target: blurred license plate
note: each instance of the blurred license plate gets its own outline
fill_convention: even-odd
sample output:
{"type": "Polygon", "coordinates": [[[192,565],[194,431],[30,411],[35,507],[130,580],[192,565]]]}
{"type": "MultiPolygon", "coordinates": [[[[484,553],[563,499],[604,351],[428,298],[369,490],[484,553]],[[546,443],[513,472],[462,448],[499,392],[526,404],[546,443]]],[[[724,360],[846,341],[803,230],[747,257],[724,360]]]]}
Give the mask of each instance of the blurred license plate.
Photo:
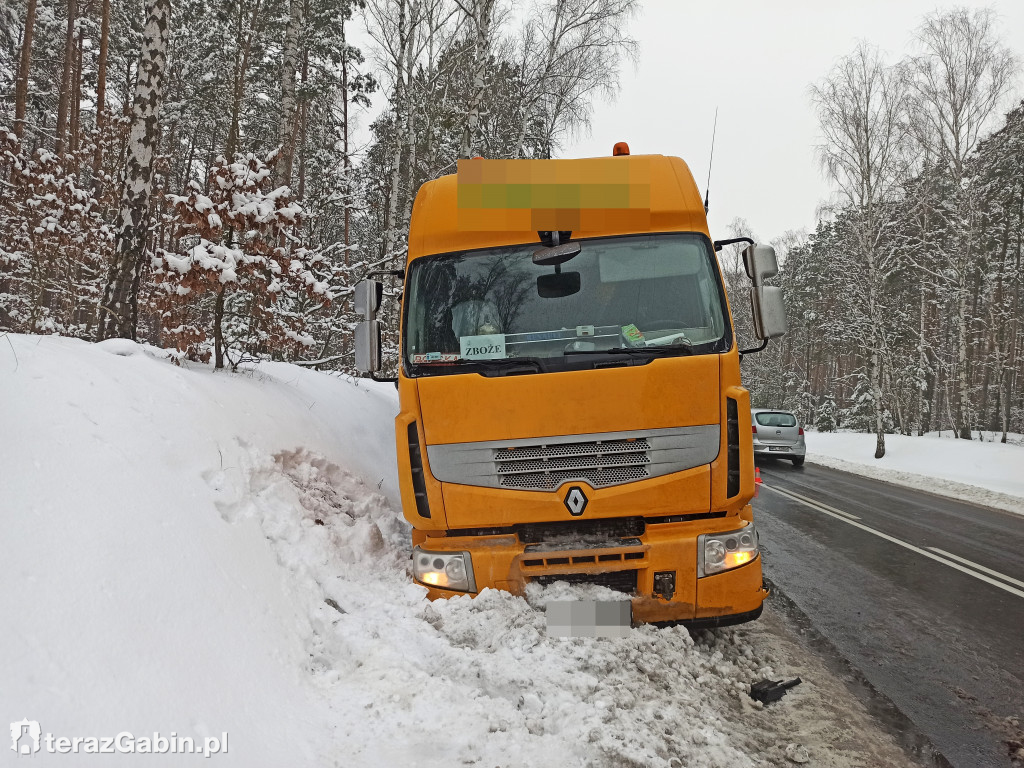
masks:
{"type": "Polygon", "coordinates": [[[551,601],[546,604],[547,630],[549,635],[557,637],[594,637],[613,638],[629,636],[631,629],[631,612],[632,604],[630,600],[612,601],[580,600],[576,601],[551,601]]]}
{"type": "Polygon", "coordinates": [[[769,446],[769,452],[776,452],[789,451],[788,447],[782,446],[769,446]]]}

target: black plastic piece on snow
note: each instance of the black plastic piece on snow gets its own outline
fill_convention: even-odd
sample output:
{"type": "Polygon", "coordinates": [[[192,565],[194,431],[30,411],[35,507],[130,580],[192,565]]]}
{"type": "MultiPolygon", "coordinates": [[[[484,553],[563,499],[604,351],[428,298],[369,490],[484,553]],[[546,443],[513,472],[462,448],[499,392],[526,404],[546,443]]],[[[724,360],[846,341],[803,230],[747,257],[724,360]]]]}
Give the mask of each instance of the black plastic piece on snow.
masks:
{"type": "Polygon", "coordinates": [[[774,681],[766,679],[758,682],[751,685],[750,696],[755,700],[767,704],[777,701],[783,697],[788,690],[798,685],[803,681],[798,677],[786,682],[780,680],[774,681]]]}

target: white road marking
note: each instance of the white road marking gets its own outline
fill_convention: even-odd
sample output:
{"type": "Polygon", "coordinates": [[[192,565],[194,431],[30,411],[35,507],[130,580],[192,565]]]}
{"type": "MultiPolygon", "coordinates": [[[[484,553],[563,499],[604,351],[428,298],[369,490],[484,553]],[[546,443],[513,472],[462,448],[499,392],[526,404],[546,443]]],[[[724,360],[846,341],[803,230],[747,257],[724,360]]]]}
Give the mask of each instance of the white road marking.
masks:
{"type": "Polygon", "coordinates": [[[788,492],[762,483],[762,487],[790,498],[799,503],[905,548],[955,569],[1024,599],[1024,590],[1017,589],[951,560],[947,559],[925,549],[921,548],[831,511],[815,501],[789,491],[788,492]]]}
{"type": "Polygon", "coordinates": [[[935,547],[927,547],[932,551],[949,558],[951,558],[1002,580],[1019,586],[1024,588],[1024,582],[1013,578],[1002,573],[988,568],[967,559],[935,547]]]}
{"type": "Polygon", "coordinates": [[[822,510],[832,512],[854,520],[860,520],[861,518],[855,515],[833,507],[816,500],[813,500],[806,497],[800,497],[806,502],[821,508],[822,510]]]}

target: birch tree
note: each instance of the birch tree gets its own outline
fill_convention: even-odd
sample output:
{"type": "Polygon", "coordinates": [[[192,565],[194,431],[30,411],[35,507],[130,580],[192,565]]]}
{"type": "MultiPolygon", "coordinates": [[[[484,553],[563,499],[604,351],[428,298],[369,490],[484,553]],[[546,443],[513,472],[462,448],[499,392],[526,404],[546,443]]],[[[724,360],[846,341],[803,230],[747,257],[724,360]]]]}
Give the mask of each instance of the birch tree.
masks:
{"type": "Polygon", "coordinates": [[[397,130],[389,183],[384,231],[384,260],[396,256],[399,239],[399,206],[402,182],[402,161],[414,143],[410,93],[420,23],[422,0],[372,0],[367,5],[368,30],[378,47],[381,63],[391,79],[391,104],[397,130]]]}
{"type": "Polygon", "coordinates": [[[460,146],[459,159],[470,159],[473,155],[480,123],[480,110],[487,85],[486,79],[488,59],[490,55],[496,28],[496,0],[454,0],[469,22],[472,56],[472,60],[470,66],[472,89],[460,146]]]}
{"type": "Polygon", "coordinates": [[[884,402],[882,388],[882,360],[885,350],[883,293],[885,280],[892,269],[892,253],[882,248],[885,231],[892,219],[892,203],[907,176],[909,135],[907,122],[909,95],[904,75],[900,69],[886,67],[877,51],[863,43],[852,54],[840,60],[823,82],[811,88],[824,141],[819,150],[823,168],[836,185],[842,202],[851,209],[855,235],[854,251],[848,264],[837,264],[836,268],[854,270],[862,275],[866,301],[864,311],[862,337],[869,356],[868,374],[876,437],[875,459],[885,455],[884,402]]]}
{"type": "Polygon", "coordinates": [[[297,106],[296,101],[296,78],[299,61],[299,38],[303,22],[303,15],[305,0],[289,0],[289,16],[285,36],[282,60],[281,93],[281,110],[278,135],[279,152],[275,166],[275,180],[278,187],[290,185],[295,145],[295,134],[297,106]]]}
{"type": "Polygon", "coordinates": [[[138,293],[150,222],[150,200],[154,179],[154,161],[160,128],[159,122],[171,11],[170,0],[147,0],[147,16],[138,67],[132,111],[132,122],[123,174],[123,190],[119,208],[115,258],[110,270],[100,307],[99,340],[112,337],[135,338],[138,318],[138,293]]]}
{"type": "Polygon", "coordinates": [[[627,33],[628,23],[639,7],[637,0],[542,0],[531,7],[519,39],[520,60],[523,73],[522,118],[518,142],[520,156],[524,156],[527,145],[527,132],[532,129],[539,133],[536,137],[545,157],[550,157],[561,139],[589,123],[594,98],[611,97],[617,91],[621,65],[635,55],[637,44],[627,33]]]}

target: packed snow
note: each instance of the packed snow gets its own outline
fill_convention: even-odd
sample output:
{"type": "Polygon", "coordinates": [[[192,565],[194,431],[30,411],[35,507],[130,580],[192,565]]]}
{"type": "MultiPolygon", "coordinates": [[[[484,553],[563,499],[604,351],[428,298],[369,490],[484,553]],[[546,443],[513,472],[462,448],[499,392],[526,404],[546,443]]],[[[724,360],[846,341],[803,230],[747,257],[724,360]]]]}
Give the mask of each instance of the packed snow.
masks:
{"type": "MultiPolygon", "coordinates": [[[[393,421],[397,406],[393,387],[268,362],[238,373],[171,363],[162,351],[120,340],[94,345],[64,337],[0,336],[0,507],[5,548],[0,564],[0,721],[38,720],[42,732],[62,736],[230,736],[228,752],[209,757],[216,764],[246,766],[640,766],[887,765],[910,765],[891,737],[878,731],[863,708],[771,608],[755,625],[691,635],[682,628],[639,627],[622,639],[553,638],[546,634],[543,604],[550,599],[621,598],[617,593],[556,584],[521,598],[498,592],[431,603],[408,576],[409,529],[398,510],[393,421]],[[762,708],[747,697],[750,682],[798,675],[805,681],[777,704],[762,708]]],[[[123,755],[101,758],[40,753],[32,757],[43,765],[197,765],[202,755],[123,755]]]]}
{"type": "Polygon", "coordinates": [[[875,434],[849,432],[823,433],[808,430],[806,434],[807,461],[901,485],[1013,512],[1024,514],[1024,442],[1021,435],[1008,435],[1008,443],[997,442],[1002,435],[982,433],[986,440],[957,440],[951,431],[920,436],[885,435],[886,450],[883,459],[873,459],[876,440],[875,434]]]}

